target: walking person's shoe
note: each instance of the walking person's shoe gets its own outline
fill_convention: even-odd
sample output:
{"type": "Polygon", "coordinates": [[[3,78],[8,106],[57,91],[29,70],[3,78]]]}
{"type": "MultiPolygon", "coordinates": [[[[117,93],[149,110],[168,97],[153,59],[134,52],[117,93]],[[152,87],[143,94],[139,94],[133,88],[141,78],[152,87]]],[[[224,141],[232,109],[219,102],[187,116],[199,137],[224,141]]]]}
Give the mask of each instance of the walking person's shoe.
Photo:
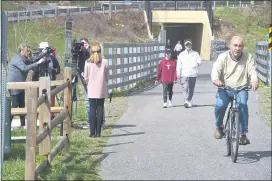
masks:
{"type": "Polygon", "coordinates": [[[189,107],[189,101],[186,100],[184,103],[184,107],[187,108],[189,107]]]}
{"type": "Polygon", "coordinates": [[[106,123],[105,122],[107,121],[103,120],[102,127],[101,127],[103,130],[107,128],[106,123]]]}
{"type": "Polygon", "coordinates": [[[169,99],[168,103],[168,107],[172,107],[173,106],[171,101],[169,99]]]}
{"type": "Polygon", "coordinates": [[[239,143],[241,145],[251,144],[250,143],[250,142],[246,135],[247,134],[243,134],[240,136],[239,143]]]}
{"type": "Polygon", "coordinates": [[[167,103],[164,103],[163,106],[163,108],[167,108],[167,103]]]}
{"type": "Polygon", "coordinates": [[[89,137],[91,138],[95,138],[97,136],[94,134],[90,134],[89,137]]]}
{"type": "Polygon", "coordinates": [[[214,135],[215,138],[218,139],[222,139],[223,135],[224,137],[223,129],[221,126],[220,128],[216,128],[214,135]]]}
{"type": "Polygon", "coordinates": [[[188,102],[188,108],[191,108],[192,106],[191,102],[189,100],[188,102]]]}

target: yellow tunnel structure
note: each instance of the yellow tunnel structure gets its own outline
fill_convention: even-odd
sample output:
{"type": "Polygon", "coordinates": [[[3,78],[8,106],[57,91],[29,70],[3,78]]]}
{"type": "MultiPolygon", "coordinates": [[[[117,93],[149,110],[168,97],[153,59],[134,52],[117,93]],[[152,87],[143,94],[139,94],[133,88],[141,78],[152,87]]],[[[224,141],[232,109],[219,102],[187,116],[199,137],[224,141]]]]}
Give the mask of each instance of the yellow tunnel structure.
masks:
{"type": "Polygon", "coordinates": [[[188,38],[192,39],[193,43],[193,49],[198,52],[203,60],[210,60],[211,42],[213,39],[212,32],[207,11],[203,10],[193,11],[189,10],[181,11],[176,11],[152,10],[152,22],[156,23],[160,23],[162,30],[166,30],[166,40],[170,39],[169,40],[173,48],[179,40],[184,47],[183,43],[184,39],[188,38]]]}

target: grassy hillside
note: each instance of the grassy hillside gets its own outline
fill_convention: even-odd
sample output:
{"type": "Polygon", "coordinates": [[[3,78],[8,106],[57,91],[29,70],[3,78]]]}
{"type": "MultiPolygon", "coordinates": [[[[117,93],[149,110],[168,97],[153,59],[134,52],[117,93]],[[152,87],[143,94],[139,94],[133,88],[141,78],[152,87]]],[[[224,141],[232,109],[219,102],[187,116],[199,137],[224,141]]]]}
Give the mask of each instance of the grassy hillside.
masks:
{"type": "Polygon", "coordinates": [[[265,41],[265,36],[268,32],[269,25],[271,22],[271,11],[270,7],[265,8],[240,8],[242,9],[234,8],[225,8],[221,9],[219,8],[214,11],[215,22],[214,33],[216,39],[221,39],[229,41],[232,35],[240,35],[244,38],[245,44],[245,50],[250,52],[250,53],[254,54],[255,50],[255,45],[257,41],[265,41]]]}
{"type": "MultiPolygon", "coordinates": [[[[148,40],[146,25],[144,19],[143,12],[130,12],[128,10],[121,13],[115,14],[112,15],[112,19],[109,19],[108,16],[104,16],[100,14],[91,13],[87,15],[82,15],[72,16],[71,18],[74,23],[73,26],[73,38],[78,40],[82,37],[87,37],[91,42],[95,41],[99,41],[100,43],[111,42],[144,42],[148,40]],[[129,20],[134,19],[134,22],[129,20]]],[[[8,58],[9,60],[17,53],[18,45],[23,42],[29,43],[32,48],[38,47],[40,41],[47,41],[51,45],[57,49],[57,55],[59,56],[63,55],[65,46],[64,34],[65,28],[65,22],[67,21],[67,17],[60,17],[56,18],[31,21],[27,21],[18,23],[8,23],[8,58]]]]}

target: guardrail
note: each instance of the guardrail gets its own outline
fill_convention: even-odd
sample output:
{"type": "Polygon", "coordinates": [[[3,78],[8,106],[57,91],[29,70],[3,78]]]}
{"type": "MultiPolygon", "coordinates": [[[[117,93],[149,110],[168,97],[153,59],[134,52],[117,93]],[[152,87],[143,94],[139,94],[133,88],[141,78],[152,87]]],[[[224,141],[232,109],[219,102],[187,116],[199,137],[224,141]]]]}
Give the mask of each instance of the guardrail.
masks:
{"type": "MultiPolygon", "coordinates": [[[[62,9],[57,8],[53,9],[24,11],[7,11],[8,19],[9,22],[18,22],[26,20],[30,20],[48,18],[52,18],[60,16],[75,15],[79,14],[98,13],[109,13],[110,11],[109,6],[102,6],[98,5],[100,6],[90,7],[64,8],[62,9]]],[[[151,9],[154,10],[201,10],[205,9],[206,1],[150,1],[151,9]]],[[[250,1],[211,1],[213,9],[223,7],[237,8],[240,7],[244,8],[251,7],[250,1]]],[[[143,10],[145,1],[139,2],[132,2],[129,4],[123,3],[125,4],[112,5],[112,12],[116,13],[121,11],[125,9],[125,8],[129,8],[137,10],[143,10]]],[[[255,2],[255,6],[265,6],[265,3],[255,2]]]]}
{"type": "Polygon", "coordinates": [[[262,42],[257,42],[256,45],[256,68],[258,76],[259,79],[266,84],[266,85],[271,86],[271,63],[272,59],[271,55],[272,53],[268,51],[268,43],[264,41],[262,42]]]}
{"type": "Polygon", "coordinates": [[[164,52],[165,44],[161,43],[153,42],[155,43],[107,43],[103,44],[103,50],[104,58],[108,60],[109,66],[109,78],[108,89],[111,90],[115,89],[120,90],[127,90],[135,86],[137,82],[148,79],[151,79],[155,77],[159,61],[164,57],[164,52]]]}

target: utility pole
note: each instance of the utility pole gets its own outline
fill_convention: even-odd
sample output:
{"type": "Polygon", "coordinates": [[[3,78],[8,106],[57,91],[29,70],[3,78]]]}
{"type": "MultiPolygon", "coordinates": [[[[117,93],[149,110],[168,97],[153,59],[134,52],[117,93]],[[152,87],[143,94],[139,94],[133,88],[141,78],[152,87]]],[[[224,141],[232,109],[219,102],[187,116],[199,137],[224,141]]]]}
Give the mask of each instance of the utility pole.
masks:
{"type": "Polygon", "coordinates": [[[112,16],[112,0],[110,0],[109,3],[109,17],[111,20],[112,16]]]}

